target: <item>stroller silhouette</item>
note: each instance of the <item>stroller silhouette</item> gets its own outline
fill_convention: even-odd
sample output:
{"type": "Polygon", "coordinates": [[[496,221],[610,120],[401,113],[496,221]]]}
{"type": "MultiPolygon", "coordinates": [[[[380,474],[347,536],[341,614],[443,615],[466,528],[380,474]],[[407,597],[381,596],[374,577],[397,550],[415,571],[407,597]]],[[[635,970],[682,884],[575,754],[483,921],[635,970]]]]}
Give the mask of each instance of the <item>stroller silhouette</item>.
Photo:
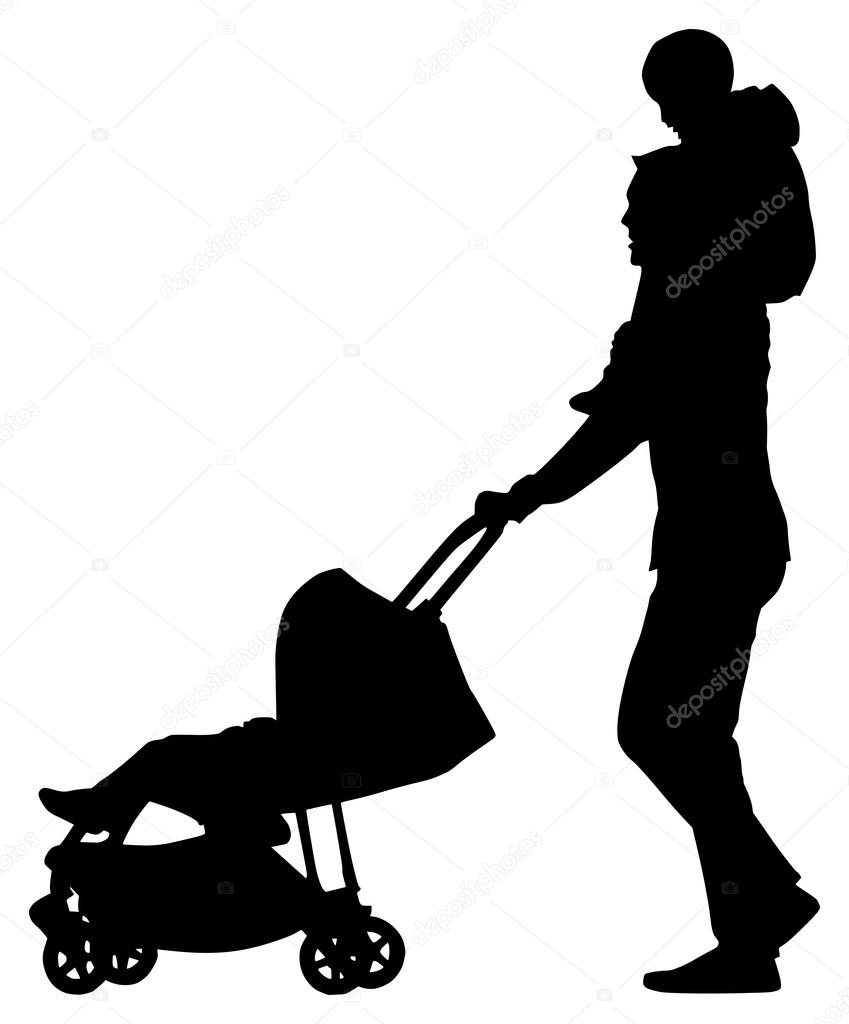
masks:
{"type": "Polygon", "coordinates": [[[276,850],[292,837],[284,817],[276,815],[274,828],[244,839],[222,810],[220,819],[203,821],[205,835],[160,845],[135,847],[124,842],[133,822],[123,821],[103,841],[85,842],[86,827],[73,824],[64,840],[44,857],[51,871],[50,892],[31,906],[30,917],[46,937],[42,963],[52,985],[69,994],[88,994],[105,981],[127,985],[142,981],[155,965],[159,950],[222,952],[255,947],[304,931],[299,963],[307,983],[329,996],[386,985],[397,976],[405,959],[405,946],[399,931],[362,905],[341,803],[444,774],[494,736],[493,730],[468,687],[441,616],[441,609],[498,538],[504,526],[486,526],[484,535],[433,595],[410,610],[407,605],[456,549],[485,527],[473,516],[448,537],[393,602],[373,593],[340,569],[321,573],[299,588],[285,608],[276,653],[278,716],[296,724],[292,749],[280,758],[281,773],[294,780],[274,804],[274,812],[295,814],[305,868],[304,875],[276,850]],[[307,811],[327,804],[332,808],[344,885],[325,892],[318,876],[307,811]]]}

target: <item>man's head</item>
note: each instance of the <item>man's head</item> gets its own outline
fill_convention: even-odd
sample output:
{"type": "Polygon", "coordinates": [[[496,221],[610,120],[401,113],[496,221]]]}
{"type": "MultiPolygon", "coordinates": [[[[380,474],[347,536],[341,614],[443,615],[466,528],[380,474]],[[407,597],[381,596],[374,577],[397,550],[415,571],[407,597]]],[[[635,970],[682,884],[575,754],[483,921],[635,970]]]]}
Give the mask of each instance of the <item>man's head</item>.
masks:
{"type": "Polygon", "coordinates": [[[647,93],[659,104],[663,121],[677,132],[682,140],[695,137],[713,122],[718,109],[731,90],[733,79],[733,63],[730,51],[720,38],[706,31],[687,29],[672,34],[661,39],[652,46],[643,67],[642,76],[647,93]]]}

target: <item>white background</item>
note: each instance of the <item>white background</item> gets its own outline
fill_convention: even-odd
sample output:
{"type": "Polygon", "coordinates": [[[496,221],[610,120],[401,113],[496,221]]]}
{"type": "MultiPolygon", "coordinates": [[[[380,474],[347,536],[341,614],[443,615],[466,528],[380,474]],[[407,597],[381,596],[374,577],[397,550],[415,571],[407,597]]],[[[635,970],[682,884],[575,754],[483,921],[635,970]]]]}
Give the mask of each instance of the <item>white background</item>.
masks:
{"type": "MultiPolygon", "coordinates": [[[[843,8],[830,2],[563,3],[525,0],[499,12],[490,34],[459,50],[452,41],[486,9],[470,0],[380,3],[166,0],[131,3],[4,0],[0,14],[0,299],[3,327],[0,415],[8,418],[0,453],[2,870],[0,880],[3,1009],[10,1020],[52,1022],[289,1020],[298,1024],[499,1020],[658,1022],[837,1019],[847,972],[847,575],[845,239],[848,105],[843,8]],[[628,315],[636,281],[620,222],[634,154],[676,141],[642,91],[639,68],[653,40],[688,25],[723,33],[734,53],[738,87],[776,82],[799,110],[820,259],[805,296],[773,310],[770,443],[776,483],[789,512],[793,558],[785,584],[760,621],[767,652],[752,665],[739,731],[747,780],[760,815],[823,904],[821,915],[782,953],[780,994],[718,998],[661,996],[641,988],[643,970],[678,965],[712,944],[692,834],[617,747],[614,721],[622,681],[654,579],[647,569],[654,497],[645,447],[578,498],[513,527],[445,612],[467,673],[499,736],[445,778],[349,805],[349,827],[365,900],[405,934],[409,958],[388,988],[336,1000],[311,991],[299,974],[296,938],[228,956],[166,953],[144,984],[74,999],[52,989],[41,972],[41,940],[26,912],[48,883],[43,856],[65,833],[38,805],[37,788],[87,786],[148,739],[173,729],[209,733],[273,707],[273,650],[268,646],[210,695],[208,675],[275,622],[288,596],[313,573],[339,565],[391,596],[487,488],[503,487],[543,464],[581,422],[567,398],[598,380],[612,333],[628,315]],[[176,295],[161,286],[279,187],[290,197],[176,295]],[[497,454],[466,478],[450,474],[499,435],[497,454]],[[454,49],[444,71],[417,82],[417,64],[454,49]],[[438,915],[443,927],[425,942],[420,928],[438,915]],[[530,838],[533,853],[512,861],[511,851],[530,838]],[[458,914],[462,891],[480,894],[458,914]]],[[[191,834],[192,822],[150,808],[134,837],[147,844],[191,834]]],[[[314,686],[342,686],[317,665],[314,686]]],[[[691,622],[694,645],[712,623],[691,622]]]]}

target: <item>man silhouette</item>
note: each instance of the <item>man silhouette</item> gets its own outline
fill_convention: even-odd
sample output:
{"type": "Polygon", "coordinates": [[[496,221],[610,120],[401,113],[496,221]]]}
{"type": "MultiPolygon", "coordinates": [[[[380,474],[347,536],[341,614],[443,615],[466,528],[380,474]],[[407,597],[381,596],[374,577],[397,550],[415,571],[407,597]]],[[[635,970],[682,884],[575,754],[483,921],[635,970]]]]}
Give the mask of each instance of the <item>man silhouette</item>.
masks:
{"type": "Polygon", "coordinates": [[[789,556],[786,521],[771,479],[766,442],[769,327],[765,305],[800,293],[813,267],[815,251],[804,177],[791,147],[798,141],[798,121],[790,103],[774,86],[732,92],[733,64],[725,43],[710,33],[688,29],[663,38],[651,48],[643,69],[643,83],[681,143],[637,158],[626,217],[633,263],[642,271],[631,320],[616,333],[611,358],[599,386],[572,399],[572,407],[590,416],[563,447],[537,474],[521,479],[507,494],[481,493],[475,509],[485,520],[522,520],[539,505],[569,499],[648,439],[658,502],[650,566],[659,573],[624,686],[617,733],[622,747],[694,829],[717,947],[678,969],[647,973],[644,985],[659,991],[694,992],[774,991],[781,986],[775,960],[779,950],[818,910],[817,900],[796,885],[799,877],[755,817],[745,785],[734,730],[759,612],[780,586],[789,556]]]}

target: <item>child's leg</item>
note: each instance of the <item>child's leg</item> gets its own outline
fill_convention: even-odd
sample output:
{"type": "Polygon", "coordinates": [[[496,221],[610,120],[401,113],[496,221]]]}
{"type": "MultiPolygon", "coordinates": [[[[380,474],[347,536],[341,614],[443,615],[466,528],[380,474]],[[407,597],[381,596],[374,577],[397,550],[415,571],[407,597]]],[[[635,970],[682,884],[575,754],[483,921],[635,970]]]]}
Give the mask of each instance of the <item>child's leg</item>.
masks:
{"type": "Polygon", "coordinates": [[[277,733],[273,720],[267,719],[229,728],[218,734],[197,736],[175,735],[148,742],[117,769],[91,789],[66,792],[42,790],[40,796],[48,810],[69,821],[97,831],[114,827],[116,822],[132,821],[148,802],[156,802],[189,815],[202,823],[213,817],[226,817],[228,810],[257,807],[261,804],[268,773],[267,766],[274,755],[277,733]]]}

